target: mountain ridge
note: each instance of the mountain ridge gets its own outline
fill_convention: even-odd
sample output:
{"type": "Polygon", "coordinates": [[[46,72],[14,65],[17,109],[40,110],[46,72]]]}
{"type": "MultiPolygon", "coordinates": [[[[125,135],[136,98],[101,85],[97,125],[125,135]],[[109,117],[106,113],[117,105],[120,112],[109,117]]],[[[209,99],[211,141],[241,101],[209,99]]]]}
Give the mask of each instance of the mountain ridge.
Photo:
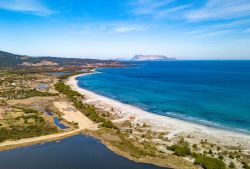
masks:
{"type": "Polygon", "coordinates": [[[79,66],[91,64],[101,64],[99,63],[110,64],[114,62],[115,61],[109,60],[87,59],[75,58],[71,58],[53,57],[49,56],[41,57],[43,56],[35,57],[24,55],[14,54],[9,52],[1,51],[0,49],[0,67],[11,67],[9,68],[17,67],[21,67],[40,66],[79,66]]]}
{"type": "Polygon", "coordinates": [[[177,60],[177,59],[173,57],[169,57],[162,55],[136,55],[130,60],[133,61],[170,61],[177,60]]]}

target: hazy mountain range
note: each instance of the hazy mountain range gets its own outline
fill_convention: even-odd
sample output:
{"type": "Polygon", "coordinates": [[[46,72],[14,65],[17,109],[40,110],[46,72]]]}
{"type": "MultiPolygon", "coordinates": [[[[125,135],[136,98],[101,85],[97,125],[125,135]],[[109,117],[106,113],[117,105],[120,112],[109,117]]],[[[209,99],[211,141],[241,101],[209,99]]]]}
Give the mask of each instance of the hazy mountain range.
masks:
{"type": "Polygon", "coordinates": [[[100,63],[109,64],[113,63],[115,61],[109,60],[104,60],[90,59],[70,58],[50,57],[34,57],[23,55],[14,54],[2,51],[0,51],[0,67],[14,67],[41,66],[80,66],[90,64],[96,64],[100,63]]]}
{"type": "Polygon", "coordinates": [[[167,57],[163,55],[136,55],[130,60],[133,61],[172,61],[177,59],[173,57],[169,58],[171,57],[167,57]]]}

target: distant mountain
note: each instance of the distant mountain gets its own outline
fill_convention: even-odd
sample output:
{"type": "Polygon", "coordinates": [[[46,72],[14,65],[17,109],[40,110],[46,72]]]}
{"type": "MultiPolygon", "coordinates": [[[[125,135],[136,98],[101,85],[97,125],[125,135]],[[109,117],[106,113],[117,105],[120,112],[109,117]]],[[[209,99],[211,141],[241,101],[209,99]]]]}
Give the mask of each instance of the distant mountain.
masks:
{"type": "Polygon", "coordinates": [[[133,61],[172,61],[177,59],[175,58],[170,57],[172,58],[170,58],[163,55],[136,55],[130,60],[133,61]]]}
{"type": "Polygon", "coordinates": [[[0,68],[3,67],[32,67],[51,66],[80,66],[92,64],[111,64],[115,62],[111,60],[104,60],[90,59],[70,58],[49,57],[30,57],[30,56],[14,54],[2,51],[0,51],[0,68]]]}
{"type": "Polygon", "coordinates": [[[0,51],[0,67],[13,67],[21,63],[22,61],[22,57],[24,56],[18,55],[16,55],[11,53],[0,51]]]}
{"type": "Polygon", "coordinates": [[[116,58],[112,60],[119,61],[128,61],[130,59],[124,58],[116,58]]]}

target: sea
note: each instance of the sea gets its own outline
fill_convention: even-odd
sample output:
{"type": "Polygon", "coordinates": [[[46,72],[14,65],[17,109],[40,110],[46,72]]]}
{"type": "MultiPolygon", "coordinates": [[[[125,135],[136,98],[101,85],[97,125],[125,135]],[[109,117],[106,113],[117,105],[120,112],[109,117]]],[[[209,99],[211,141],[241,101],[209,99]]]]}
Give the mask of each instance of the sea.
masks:
{"type": "Polygon", "coordinates": [[[117,68],[105,68],[97,69],[96,73],[77,77],[79,87],[92,91],[103,96],[117,100],[123,103],[129,104],[140,108],[152,113],[192,122],[211,127],[227,129],[250,134],[250,61],[156,61],[150,62],[126,62],[127,67],[117,68]]]}

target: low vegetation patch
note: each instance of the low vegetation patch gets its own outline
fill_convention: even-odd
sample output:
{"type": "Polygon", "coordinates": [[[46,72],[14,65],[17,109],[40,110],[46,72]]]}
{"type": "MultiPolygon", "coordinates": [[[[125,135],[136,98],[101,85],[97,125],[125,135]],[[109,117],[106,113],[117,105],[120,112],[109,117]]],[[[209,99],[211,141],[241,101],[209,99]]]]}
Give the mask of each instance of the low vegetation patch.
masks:
{"type": "Polygon", "coordinates": [[[18,140],[18,139],[34,137],[45,135],[57,132],[57,128],[55,126],[49,125],[38,111],[31,109],[24,109],[21,113],[21,108],[18,114],[18,116],[14,116],[15,112],[10,112],[9,115],[8,115],[1,120],[0,131],[0,142],[2,142],[8,140],[18,140]]]}
{"type": "Polygon", "coordinates": [[[185,157],[183,156],[191,155],[191,151],[189,147],[186,145],[173,145],[169,147],[168,148],[168,149],[175,152],[175,155],[185,157]]]}
{"type": "Polygon", "coordinates": [[[114,129],[118,129],[111,121],[107,120],[99,115],[96,111],[95,107],[87,104],[83,104],[82,101],[82,95],[76,91],[72,90],[70,87],[70,86],[64,84],[63,81],[60,80],[59,82],[55,84],[55,89],[61,93],[65,94],[68,98],[69,100],[73,102],[74,106],[91,120],[98,123],[102,123],[100,126],[102,127],[114,129]]]}
{"type": "Polygon", "coordinates": [[[5,91],[0,93],[1,96],[5,98],[12,99],[24,99],[37,96],[54,96],[57,94],[53,94],[48,92],[42,92],[35,89],[20,90],[16,90],[12,89],[14,90],[5,91]]]}
{"type": "Polygon", "coordinates": [[[209,157],[205,155],[194,155],[195,159],[194,164],[199,165],[201,165],[203,168],[208,169],[225,169],[225,163],[222,161],[216,158],[209,157]]]}

